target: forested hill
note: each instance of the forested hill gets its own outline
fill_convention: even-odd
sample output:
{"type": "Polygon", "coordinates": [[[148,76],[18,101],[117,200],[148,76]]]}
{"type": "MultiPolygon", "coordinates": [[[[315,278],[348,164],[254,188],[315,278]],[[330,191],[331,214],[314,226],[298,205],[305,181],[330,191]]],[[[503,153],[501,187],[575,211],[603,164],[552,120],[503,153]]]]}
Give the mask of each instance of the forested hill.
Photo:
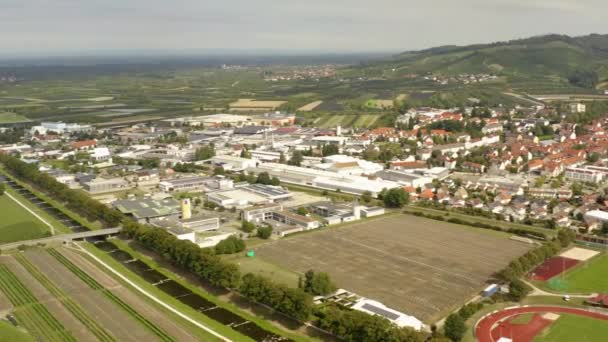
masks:
{"type": "Polygon", "coordinates": [[[344,70],[345,74],[357,74],[370,77],[403,78],[428,74],[447,76],[463,74],[491,74],[504,77],[508,81],[518,82],[540,78],[560,82],[566,81],[574,85],[586,88],[602,87],[601,83],[608,79],[608,35],[591,34],[586,36],[572,37],[561,35],[549,35],[511,41],[463,46],[442,46],[419,51],[404,52],[391,59],[357,66],[344,70]]]}

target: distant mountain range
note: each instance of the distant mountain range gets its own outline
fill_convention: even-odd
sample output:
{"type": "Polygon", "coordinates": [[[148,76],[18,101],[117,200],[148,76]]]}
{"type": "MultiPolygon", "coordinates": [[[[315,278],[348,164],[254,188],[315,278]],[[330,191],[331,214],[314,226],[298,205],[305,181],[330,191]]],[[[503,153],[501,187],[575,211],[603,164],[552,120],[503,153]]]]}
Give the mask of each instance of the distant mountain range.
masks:
{"type": "Polygon", "coordinates": [[[442,76],[449,76],[461,74],[481,74],[485,73],[500,76],[507,82],[529,82],[534,81],[567,83],[584,88],[605,88],[608,80],[608,35],[592,34],[587,36],[572,37],[564,35],[548,35],[510,41],[464,46],[442,46],[419,51],[410,51],[399,54],[390,59],[364,64],[351,68],[346,72],[351,73],[388,78],[402,78],[414,75],[432,74],[442,76]]]}

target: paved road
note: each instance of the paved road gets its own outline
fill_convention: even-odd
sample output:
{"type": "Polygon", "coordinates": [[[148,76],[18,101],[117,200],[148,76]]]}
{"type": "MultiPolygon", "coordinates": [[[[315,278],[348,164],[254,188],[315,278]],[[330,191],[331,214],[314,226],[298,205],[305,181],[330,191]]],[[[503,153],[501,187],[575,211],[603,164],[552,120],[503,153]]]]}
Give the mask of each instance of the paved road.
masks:
{"type": "Polygon", "coordinates": [[[522,279],[522,281],[532,288],[532,292],[528,295],[531,296],[549,296],[562,297],[567,295],[573,298],[588,298],[596,295],[598,294],[594,293],[587,295],[575,294],[561,293],[554,293],[545,291],[536,287],[536,286],[524,279],[522,279]]]}
{"type": "Polygon", "coordinates": [[[499,322],[509,317],[527,313],[563,313],[589,317],[608,321],[608,314],[595,311],[589,311],[584,309],[580,309],[568,307],[550,306],[531,306],[525,307],[509,308],[486,316],[478,322],[475,328],[475,334],[479,342],[495,342],[492,336],[492,330],[499,322]]]}

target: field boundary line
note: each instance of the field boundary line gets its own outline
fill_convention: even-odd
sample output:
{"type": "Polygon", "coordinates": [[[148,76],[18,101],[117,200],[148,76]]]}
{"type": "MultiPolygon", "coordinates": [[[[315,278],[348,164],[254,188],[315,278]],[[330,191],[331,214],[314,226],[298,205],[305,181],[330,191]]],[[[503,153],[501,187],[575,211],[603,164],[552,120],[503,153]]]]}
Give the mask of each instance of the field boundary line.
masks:
{"type": "Polygon", "coordinates": [[[41,217],[36,213],[22,203],[8,192],[4,192],[8,197],[30,213],[43,223],[49,227],[51,231],[51,235],[55,235],[55,230],[53,226],[44,219],[41,217]]]}
{"type": "Polygon", "coordinates": [[[233,341],[218,333],[210,328],[206,326],[186,315],[174,308],[170,305],[157,298],[142,288],[113,268],[104,262],[96,256],[77,244],[75,244],[78,248],[78,250],[86,254],[98,263],[104,267],[124,281],[132,287],[166,309],[170,311],[180,317],[211,334],[216,337],[224,341],[231,342],[233,341]]]}

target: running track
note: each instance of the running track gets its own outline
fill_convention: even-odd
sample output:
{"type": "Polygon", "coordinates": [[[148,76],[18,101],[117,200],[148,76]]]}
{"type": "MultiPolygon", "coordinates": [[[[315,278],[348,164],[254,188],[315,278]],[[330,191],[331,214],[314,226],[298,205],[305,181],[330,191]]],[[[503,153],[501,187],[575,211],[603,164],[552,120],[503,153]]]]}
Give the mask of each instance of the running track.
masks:
{"type": "Polygon", "coordinates": [[[508,317],[528,313],[544,313],[548,312],[555,313],[563,313],[579,315],[604,320],[608,320],[608,314],[603,314],[574,308],[551,306],[531,306],[529,307],[521,307],[508,309],[491,314],[481,319],[477,324],[475,330],[475,334],[479,342],[495,342],[491,334],[493,328],[498,322],[503,320],[508,317]]]}

